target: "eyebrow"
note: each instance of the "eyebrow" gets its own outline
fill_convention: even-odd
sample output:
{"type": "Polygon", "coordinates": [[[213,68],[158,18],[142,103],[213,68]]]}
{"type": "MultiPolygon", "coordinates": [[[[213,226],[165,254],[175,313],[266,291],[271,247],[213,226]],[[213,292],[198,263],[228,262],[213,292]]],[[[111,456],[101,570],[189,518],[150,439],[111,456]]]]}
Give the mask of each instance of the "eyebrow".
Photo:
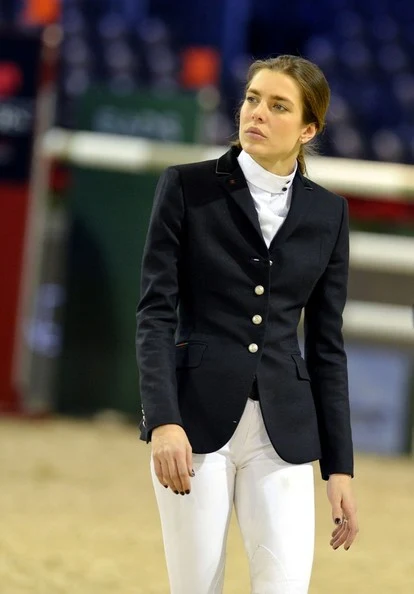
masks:
{"type": "MultiPolygon", "coordinates": [[[[278,95],[272,95],[269,97],[273,100],[275,100],[287,102],[293,105],[294,104],[293,101],[285,97],[278,95]]],[[[261,93],[257,90],[250,88],[245,92],[249,93],[249,92],[256,95],[261,96],[261,93]]]]}

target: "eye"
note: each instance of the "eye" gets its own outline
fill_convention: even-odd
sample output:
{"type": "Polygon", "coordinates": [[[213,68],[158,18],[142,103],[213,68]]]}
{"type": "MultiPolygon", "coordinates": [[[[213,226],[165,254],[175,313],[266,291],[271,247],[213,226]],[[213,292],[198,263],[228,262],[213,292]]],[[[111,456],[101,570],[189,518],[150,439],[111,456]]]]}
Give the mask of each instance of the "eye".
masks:
{"type": "Polygon", "coordinates": [[[258,99],[254,96],[246,96],[246,102],[251,103],[255,103],[257,100],[258,99]]]}
{"type": "Polygon", "coordinates": [[[274,109],[281,112],[288,111],[286,107],[281,104],[277,104],[279,103],[273,105],[273,109],[274,109]]]}

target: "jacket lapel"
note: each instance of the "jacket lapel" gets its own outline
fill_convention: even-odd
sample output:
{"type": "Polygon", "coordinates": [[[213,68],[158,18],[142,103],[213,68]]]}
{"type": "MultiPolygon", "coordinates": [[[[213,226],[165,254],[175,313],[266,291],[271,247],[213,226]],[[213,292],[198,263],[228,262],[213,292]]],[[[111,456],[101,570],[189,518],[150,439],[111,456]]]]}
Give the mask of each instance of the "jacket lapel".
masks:
{"type": "MultiPolygon", "coordinates": [[[[248,188],[246,180],[236,158],[241,150],[236,147],[232,147],[228,152],[218,159],[216,167],[216,173],[219,178],[219,183],[222,185],[249,220],[257,235],[258,234],[265,249],[267,251],[266,245],[263,238],[257,213],[253,199],[248,188]]],[[[312,185],[298,170],[293,183],[291,204],[287,217],[271,243],[269,250],[270,251],[279,246],[286,240],[306,214],[310,206],[311,200],[312,185]]]]}
{"type": "Polygon", "coordinates": [[[270,251],[284,243],[305,216],[306,217],[308,210],[312,201],[312,194],[313,188],[311,183],[298,171],[295,176],[293,183],[291,205],[287,217],[270,244],[269,251],[270,251]]]}
{"type": "Polygon", "coordinates": [[[246,180],[240,167],[237,160],[237,156],[240,150],[233,146],[230,150],[217,161],[216,173],[219,177],[219,184],[223,187],[246,216],[266,249],[266,247],[261,230],[257,213],[252,196],[248,188],[246,180]]]}

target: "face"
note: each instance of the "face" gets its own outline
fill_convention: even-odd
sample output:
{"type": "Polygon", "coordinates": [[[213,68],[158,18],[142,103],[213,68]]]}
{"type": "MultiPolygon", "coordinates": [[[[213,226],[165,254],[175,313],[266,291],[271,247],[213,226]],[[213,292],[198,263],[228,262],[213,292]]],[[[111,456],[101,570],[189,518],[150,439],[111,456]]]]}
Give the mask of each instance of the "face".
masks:
{"type": "Polygon", "coordinates": [[[267,169],[281,175],[287,175],[292,171],[301,145],[313,138],[317,132],[315,124],[303,124],[303,107],[300,88],[294,79],[284,73],[263,69],[255,74],[247,90],[240,114],[239,136],[242,148],[248,153],[260,164],[267,169]]]}

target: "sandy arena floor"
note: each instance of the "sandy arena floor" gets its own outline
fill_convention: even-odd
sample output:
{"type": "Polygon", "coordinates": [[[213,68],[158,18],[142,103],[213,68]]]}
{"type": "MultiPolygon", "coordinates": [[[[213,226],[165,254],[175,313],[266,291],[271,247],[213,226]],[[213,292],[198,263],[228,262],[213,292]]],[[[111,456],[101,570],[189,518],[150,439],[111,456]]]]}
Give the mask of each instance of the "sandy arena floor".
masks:
{"type": "MultiPolygon", "coordinates": [[[[1,420],[0,425],[0,594],[169,594],[158,517],[148,473],[149,447],[138,441],[136,429],[108,422],[42,421],[19,421],[1,420]]],[[[414,461],[358,457],[355,483],[359,504],[361,530],[358,542],[350,551],[332,551],[328,545],[331,528],[330,512],[325,495],[325,484],[318,477],[317,484],[318,515],[316,557],[310,594],[414,594],[414,461]]],[[[249,594],[247,564],[237,526],[233,520],[229,539],[225,594],[249,594]]]]}

